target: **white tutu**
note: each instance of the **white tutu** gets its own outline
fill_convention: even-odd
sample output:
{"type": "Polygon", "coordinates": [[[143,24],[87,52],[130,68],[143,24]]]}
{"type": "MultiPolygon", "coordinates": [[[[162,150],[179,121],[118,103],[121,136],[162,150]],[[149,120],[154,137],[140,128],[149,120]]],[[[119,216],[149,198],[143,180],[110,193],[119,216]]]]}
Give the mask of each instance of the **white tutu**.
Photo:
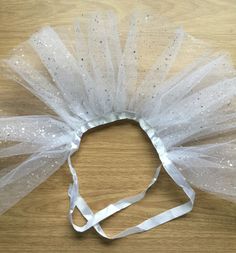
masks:
{"type": "MultiPolygon", "coordinates": [[[[136,120],[148,135],[157,151],[164,168],[172,178],[184,191],[189,199],[187,203],[151,218],[136,226],[122,232],[111,238],[118,238],[130,234],[147,230],[186,213],[192,209],[195,194],[189,184],[201,189],[232,200],[236,200],[236,160],[234,155],[236,147],[234,136],[236,116],[233,105],[236,92],[236,73],[226,53],[218,53],[203,43],[186,34],[182,29],[168,23],[164,18],[148,13],[134,13],[129,22],[120,20],[112,13],[94,13],[71,26],[53,28],[45,27],[31,36],[29,40],[15,49],[10,57],[2,62],[3,72],[8,77],[15,80],[29,90],[55,112],[57,115],[0,117],[0,139],[1,143],[0,158],[22,155],[30,155],[25,161],[14,167],[5,168],[0,171],[0,213],[3,213],[47,178],[68,160],[74,183],[69,188],[70,204],[69,218],[73,226],[79,233],[93,227],[103,236],[108,237],[99,225],[100,221],[125,208],[144,197],[146,191],[113,204],[94,214],[79,193],[77,177],[69,157],[78,149],[82,134],[92,127],[126,118],[136,120]],[[73,223],[72,214],[76,206],[88,221],[85,226],[79,227],[73,223]]],[[[148,188],[154,184],[158,176],[158,168],[148,188]]]]}

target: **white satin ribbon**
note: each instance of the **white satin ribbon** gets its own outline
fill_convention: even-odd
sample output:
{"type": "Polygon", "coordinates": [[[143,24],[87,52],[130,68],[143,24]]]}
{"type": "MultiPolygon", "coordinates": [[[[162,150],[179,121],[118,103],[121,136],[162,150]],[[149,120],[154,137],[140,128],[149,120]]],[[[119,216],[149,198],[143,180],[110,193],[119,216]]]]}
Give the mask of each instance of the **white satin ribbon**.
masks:
{"type": "Polygon", "coordinates": [[[73,182],[69,189],[68,194],[70,198],[70,202],[69,219],[74,229],[78,232],[83,232],[92,227],[103,237],[109,239],[115,239],[127,236],[131,234],[143,232],[183,215],[191,211],[193,207],[195,197],[195,193],[180,172],[168,157],[168,153],[165,148],[165,147],[160,138],[156,135],[155,130],[150,127],[143,119],[137,119],[134,113],[125,112],[123,113],[114,113],[94,121],[89,122],[80,128],[76,135],[77,136],[73,144],[72,142],[70,156],[68,158],[68,162],[71,174],[72,174],[73,182]],[[79,192],[79,185],[77,176],[71,162],[71,155],[78,150],[81,136],[88,130],[97,126],[123,119],[131,119],[139,122],[141,128],[147,133],[158,154],[164,168],[177,185],[181,187],[190,200],[187,203],[177,206],[150,218],[137,225],[124,230],[121,232],[113,236],[109,236],[104,232],[99,223],[100,222],[114,214],[144,198],[147,192],[157,180],[160,170],[160,165],[156,170],[152,180],[144,191],[138,194],[121,200],[115,203],[109,205],[96,213],[93,213],[89,206],[79,192]],[[73,218],[73,213],[76,206],[87,221],[84,226],[79,226],[74,223],[73,218]]]}

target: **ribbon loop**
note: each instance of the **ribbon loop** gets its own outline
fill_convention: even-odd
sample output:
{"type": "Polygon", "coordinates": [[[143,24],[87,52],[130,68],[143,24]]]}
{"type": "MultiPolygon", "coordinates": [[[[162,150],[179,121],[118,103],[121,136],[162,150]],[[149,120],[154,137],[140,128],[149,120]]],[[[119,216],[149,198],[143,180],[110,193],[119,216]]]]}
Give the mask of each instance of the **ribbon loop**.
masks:
{"type": "Polygon", "coordinates": [[[187,203],[177,206],[150,218],[135,226],[129,228],[113,236],[109,236],[104,232],[99,223],[114,214],[128,207],[144,198],[147,192],[157,180],[161,166],[157,168],[154,175],[146,189],[140,193],[120,200],[110,205],[95,213],[93,213],[89,206],[79,192],[79,185],[76,173],[71,161],[71,156],[78,148],[78,146],[72,145],[70,156],[68,158],[68,163],[73,180],[73,184],[69,186],[68,194],[70,198],[70,202],[69,219],[74,229],[78,232],[83,232],[93,227],[103,237],[109,239],[115,239],[127,236],[135,233],[139,233],[153,228],[187,213],[191,211],[193,207],[195,197],[195,193],[182,175],[173,163],[168,157],[168,153],[161,139],[155,134],[155,130],[153,129],[142,119],[137,120],[134,114],[123,113],[121,114],[113,114],[107,117],[91,122],[81,129],[86,129],[85,131],[93,127],[115,121],[121,119],[133,119],[138,121],[142,129],[147,133],[158,154],[164,168],[169,175],[179,187],[181,187],[190,200],[187,203]],[[87,221],[84,226],[79,226],[74,223],[73,218],[73,213],[75,208],[77,208],[87,221]]]}

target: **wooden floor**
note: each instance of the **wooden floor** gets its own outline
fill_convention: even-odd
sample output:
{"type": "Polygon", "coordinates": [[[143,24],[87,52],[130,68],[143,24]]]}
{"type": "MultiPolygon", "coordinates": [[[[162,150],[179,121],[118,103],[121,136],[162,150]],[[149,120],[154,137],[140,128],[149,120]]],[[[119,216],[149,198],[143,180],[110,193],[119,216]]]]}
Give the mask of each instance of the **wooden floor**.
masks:
{"type": "MultiPolygon", "coordinates": [[[[0,217],[0,252],[116,252],[208,252],[216,253],[229,252],[236,252],[236,204],[218,198],[198,190],[194,210],[189,214],[152,230],[148,232],[113,241],[102,240],[92,229],[84,234],[80,235],[73,231],[67,219],[68,200],[67,195],[68,186],[71,180],[66,164],[46,181],[16,205],[0,217]]],[[[165,1],[149,0],[142,1],[120,0],[87,1],[75,0],[40,0],[0,0],[0,56],[4,57],[10,49],[28,38],[30,34],[47,23],[51,25],[69,23],[82,13],[96,9],[113,9],[123,16],[128,15],[134,7],[149,8],[167,17],[172,21],[183,25],[186,31],[197,37],[208,41],[220,49],[227,49],[232,56],[233,62],[236,66],[236,0],[169,0],[165,1]]],[[[143,132],[134,123],[127,121],[108,126],[89,133],[83,139],[80,152],[73,157],[73,161],[77,169],[81,184],[81,191],[95,212],[106,205],[121,198],[141,191],[148,183],[159,161],[151,145],[143,132]]],[[[167,208],[172,207],[183,201],[185,197],[175,186],[164,172],[162,171],[158,184],[150,191],[145,199],[137,204],[103,222],[104,230],[112,234],[137,223],[167,208]]],[[[18,115],[34,113],[41,113],[38,101],[20,86],[0,78],[0,115],[18,115]]],[[[4,161],[7,165],[11,161],[4,161]]],[[[78,217],[78,222],[83,220],[78,217]]]]}

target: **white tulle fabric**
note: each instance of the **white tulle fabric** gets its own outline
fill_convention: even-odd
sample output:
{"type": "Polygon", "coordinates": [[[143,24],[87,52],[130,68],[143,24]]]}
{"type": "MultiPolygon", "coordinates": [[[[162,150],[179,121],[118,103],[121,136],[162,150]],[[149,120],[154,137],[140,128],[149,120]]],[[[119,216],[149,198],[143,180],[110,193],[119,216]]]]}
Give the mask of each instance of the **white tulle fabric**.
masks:
{"type": "Polygon", "coordinates": [[[234,135],[236,128],[236,118],[234,100],[236,93],[236,73],[226,53],[222,52],[218,53],[203,43],[186,34],[183,30],[167,22],[164,18],[144,12],[135,12],[129,22],[125,19],[119,20],[113,12],[94,13],[70,26],[53,28],[45,27],[31,36],[29,40],[15,49],[10,57],[3,61],[4,74],[15,80],[29,90],[55,112],[56,115],[0,117],[0,139],[1,143],[0,158],[22,155],[28,155],[27,159],[17,166],[4,168],[0,172],[0,213],[4,212],[51,175],[68,159],[70,169],[73,176],[73,183],[69,189],[70,203],[69,217],[73,227],[79,232],[83,232],[93,226],[101,236],[108,238],[117,238],[147,230],[186,213],[192,209],[195,195],[188,182],[198,188],[232,200],[236,200],[236,164],[235,153],[236,145],[234,135]],[[99,225],[100,221],[125,208],[144,197],[146,190],[154,184],[160,172],[158,167],[150,184],[144,192],[113,204],[94,214],[80,194],[77,176],[69,158],[79,147],[81,136],[90,128],[125,118],[136,120],[148,135],[157,151],[163,166],[172,178],[184,191],[189,199],[187,203],[167,211],[112,237],[107,236],[99,225]],[[72,214],[76,206],[88,221],[82,228],[74,224],[72,214]]]}

